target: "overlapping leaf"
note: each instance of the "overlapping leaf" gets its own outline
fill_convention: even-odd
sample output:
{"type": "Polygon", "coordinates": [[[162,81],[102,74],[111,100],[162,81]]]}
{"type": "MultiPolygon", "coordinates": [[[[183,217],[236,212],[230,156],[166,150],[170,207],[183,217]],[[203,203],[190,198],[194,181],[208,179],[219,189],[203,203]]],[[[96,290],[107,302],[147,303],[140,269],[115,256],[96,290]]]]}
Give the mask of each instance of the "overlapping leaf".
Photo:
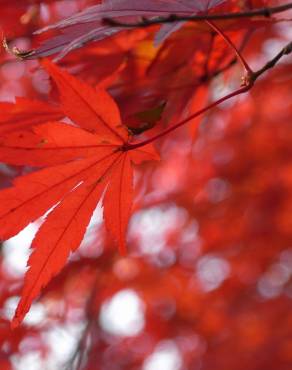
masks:
{"type": "MultiPolygon", "coordinates": [[[[44,57],[55,53],[59,53],[59,58],[64,57],[68,52],[94,40],[100,40],[116,34],[124,29],[123,27],[114,27],[104,24],[103,19],[108,18],[118,19],[125,22],[130,21],[137,21],[141,16],[145,17],[166,16],[171,14],[184,15],[192,15],[201,12],[205,12],[209,9],[214,7],[225,0],[173,0],[169,1],[165,0],[152,0],[148,1],[132,0],[105,0],[101,4],[90,7],[62,21],[38,31],[38,33],[44,32],[53,29],[62,29],[62,34],[49,39],[42,44],[39,48],[29,54],[28,58],[44,57]]],[[[184,22],[178,22],[168,25],[163,25],[156,36],[156,43],[159,43],[166,39],[172,32],[180,28],[184,22]]]]}
{"type": "MultiPolygon", "coordinates": [[[[39,171],[16,179],[13,187],[0,191],[0,235],[2,239],[10,238],[49,210],[48,215],[32,243],[33,251],[28,263],[29,267],[25,280],[24,290],[13,323],[18,326],[28,310],[32,301],[46,284],[62,269],[70,252],[77,249],[84,235],[92,214],[103,193],[106,192],[104,202],[106,226],[119,245],[120,252],[125,254],[126,248],[125,236],[133,199],[133,174],[131,162],[137,163],[156,158],[152,147],[128,151],[122,150],[130,135],[125,127],[121,123],[118,108],[110,96],[103,90],[97,91],[59,69],[47,60],[44,65],[59,87],[63,112],[73,121],[74,125],[58,122],[49,122],[34,126],[27,130],[19,130],[3,136],[0,148],[0,160],[12,164],[24,164],[45,167],[39,171]]],[[[11,108],[17,111],[17,106],[5,105],[7,111],[11,108]]]]}
{"type": "Polygon", "coordinates": [[[0,117],[0,135],[14,131],[18,131],[20,129],[26,129],[31,127],[37,124],[43,123],[52,120],[58,120],[63,118],[64,114],[59,107],[51,105],[41,101],[26,99],[27,98],[17,97],[15,104],[11,103],[1,102],[0,105],[1,114],[0,117]]]}

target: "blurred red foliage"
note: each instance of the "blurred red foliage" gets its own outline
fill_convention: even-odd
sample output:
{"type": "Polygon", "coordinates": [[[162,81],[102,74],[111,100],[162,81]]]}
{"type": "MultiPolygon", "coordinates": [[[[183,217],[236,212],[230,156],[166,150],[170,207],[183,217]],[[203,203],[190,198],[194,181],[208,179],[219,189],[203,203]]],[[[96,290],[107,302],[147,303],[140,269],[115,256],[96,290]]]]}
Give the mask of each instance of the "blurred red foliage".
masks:
{"type": "MultiPolygon", "coordinates": [[[[135,169],[135,201],[127,237],[128,257],[119,256],[116,245],[104,229],[100,207],[96,212],[81,246],[72,256],[61,273],[50,282],[33,305],[29,316],[20,327],[11,331],[10,320],[22,291],[25,257],[19,272],[19,251],[26,249],[19,238],[15,249],[12,240],[2,244],[0,260],[0,369],[53,369],[116,370],[292,370],[292,150],[291,142],[292,96],[291,81],[292,61],[289,55],[257,79],[250,91],[227,100],[153,142],[162,159],[157,163],[146,163],[135,169]]],[[[205,22],[187,22],[157,46],[153,42],[161,26],[123,30],[113,36],[81,45],[58,61],[59,65],[91,85],[106,88],[118,105],[124,122],[139,142],[152,137],[239,87],[243,71],[231,46],[205,22]]],[[[20,61],[2,49],[0,56],[0,135],[7,135],[10,127],[29,130],[32,126],[50,120],[62,119],[58,106],[46,109],[47,104],[58,104],[56,89],[36,59],[20,61]],[[28,99],[41,100],[34,108],[26,103],[28,99]]],[[[92,0],[52,1],[0,1],[0,25],[10,47],[29,50],[67,33],[59,29],[35,35],[37,29],[50,25],[100,2],[92,0]]],[[[213,21],[217,26],[236,46],[253,70],[259,70],[288,43],[291,10],[271,16],[213,21]]],[[[282,5],[281,1],[251,0],[210,2],[210,14],[238,12],[282,5]]],[[[35,171],[33,167],[0,165],[0,188],[8,187],[16,176],[35,171]]],[[[206,8],[207,1],[185,0],[181,3],[201,3],[206,8]]],[[[133,16],[126,22],[138,20],[133,16]]]]}

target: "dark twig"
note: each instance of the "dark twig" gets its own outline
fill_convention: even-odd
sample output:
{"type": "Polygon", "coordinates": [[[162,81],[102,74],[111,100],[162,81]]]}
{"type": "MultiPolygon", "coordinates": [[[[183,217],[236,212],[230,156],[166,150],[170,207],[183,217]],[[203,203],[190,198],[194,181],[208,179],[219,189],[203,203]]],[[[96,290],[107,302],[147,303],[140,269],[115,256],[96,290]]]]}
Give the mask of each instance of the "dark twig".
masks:
{"type": "Polygon", "coordinates": [[[213,14],[200,14],[189,16],[180,16],[175,14],[171,14],[166,17],[144,18],[140,21],[131,23],[126,23],[110,18],[104,18],[103,23],[111,26],[129,28],[141,28],[148,27],[154,25],[167,23],[171,23],[179,21],[189,21],[194,22],[203,21],[239,19],[255,17],[262,17],[269,18],[274,14],[283,12],[292,9],[292,3],[286,4],[274,7],[269,7],[240,12],[229,13],[213,14]]]}
{"type": "Polygon", "coordinates": [[[292,53],[292,42],[290,42],[272,59],[268,62],[259,70],[253,73],[253,77],[252,75],[254,81],[261,75],[267,71],[269,69],[273,68],[276,64],[282,57],[291,53],[292,53]]]}

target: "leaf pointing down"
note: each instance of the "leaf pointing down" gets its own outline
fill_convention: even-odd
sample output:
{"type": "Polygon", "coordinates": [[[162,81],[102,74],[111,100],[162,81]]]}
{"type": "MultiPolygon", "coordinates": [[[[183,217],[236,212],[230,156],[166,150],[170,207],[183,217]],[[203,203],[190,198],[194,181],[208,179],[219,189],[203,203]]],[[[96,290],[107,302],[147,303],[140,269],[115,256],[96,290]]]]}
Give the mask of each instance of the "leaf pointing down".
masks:
{"type": "Polygon", "coordinates": [[[15,327],[20,324],[28,310],[34,298],[38,295],[40,291],[51,279],[55,275],[63,268],[70,253],[77,249],[82,240],[88,224],[95,208],[102,194],[103,186],[99,183],[92,184],[85,182],[76,189],[71,192],[48,216],[38,232],[32,243],[33,251],[29,259],[28,264],[30,267],[26,275],[22,295],[11,326],[15,327]]]}
{"type": "MultiPolygon", "coordinates": [[[[0,160],[10,164],[39,166],[44,168],[36,172],[17,178],[11,188],[0,191],[0,239],[7,239],[15,235],[30,223],[50,211],[39,230],[32,244],[33,250],[28,262],[29,269],[26,275],[22,295],[13,322],[14,327],[20,324],[33,301],[44,287],[63,267],[70,253],[76,250],[81,242],[93,212],[103,193],[105,192],[104,205],[105,224],[113,237],[118,243],[120,252],[126,253],[125,237],[133,200],[133,171],[131,162],[138,164],[146,160],[158,159],[151,145],[129,151],[124,150],[129,138],[128,129],[121,124],[119,110],[112,98],[102,89],[96,90],[63,71],[47,60],[43,64],[56,82],[61,98],[60,110],[56,113],[61,116],[67,115],[73,121],[74,125],[61,122],[32,123],[28,115],[28,126],[22,126],[2,136],[0,142],[0,160]]],[[[13,114],[18,111],[18,103],[15,105],[5,104],[6,114],[13,114]]],[[[22,101],[19,110],[23,111],[22,101]]]]}
{"type": "Polygon", "coordinates": [[[130,155],[126,152],[115,166],[113,170],[114,171],[109,184],[107,190],[103,204],[104,204],[104,214],[107,228],[119,244],[119,249],[121,254],[126,254],[126,247],[125,236],[128,223],[130,217],[133,198],[133,170],[130,161],[130,155]]]}

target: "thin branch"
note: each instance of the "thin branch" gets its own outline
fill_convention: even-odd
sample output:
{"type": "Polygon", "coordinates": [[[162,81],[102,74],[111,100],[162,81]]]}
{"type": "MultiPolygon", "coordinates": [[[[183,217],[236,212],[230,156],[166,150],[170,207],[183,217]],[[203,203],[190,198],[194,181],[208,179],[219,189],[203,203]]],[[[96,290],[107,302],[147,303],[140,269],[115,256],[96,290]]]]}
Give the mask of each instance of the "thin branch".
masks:
{"type": "MultiPolygon", "coordinates": [[[[236,64],[238,60],[237,57],[234,57],[231,61],[224,66],[220,68],[218,68],[221,62],[219,59],[216,67],[215,68],[215,72],[209,77],[213,78],[216,77],[222,73],[226,71],[231,67],[236,64]]],[[[246,46],[253,32],[253,30],[249,30],[244,36],[240,46],[239,49],[240,52],[242,52],[246,46]]]]}
{"type": "Polygon", "coordinates": [[[265,64],[261,69],[257,71],[252,74],[253,81],[255,81],[257,78],[268,70],[274,67],[277,63],[282,57],[291,53],[292,53],[292,42],[290,42],[272,59],[265,64]]]}
{"type": "Polygon", "coordinates": [[[220,35],[233,50],[235,53],[238,59],[241,63],[246,73],[250,74],[252,71],[249,65],[241,53],[237,48],[230,38],[216,26],[213,22],[209,21],[206,21],[206,25],[207,24],[220,35]]]}
{"type": "Polygon", "coordinates": [[[112,26],[128,28],[140,28],[148,27],[154,25],[167,23],[171,23],[179,21],[191,21],[191,22],[219,20],[241,19],[255,17],[261,17],[270,18],[274,14],[284,12],[292,8],[292,3],[288,3],[283,5],[272,7],[261,8],[248,11],[230,13],[212,14],[206,14],[187,16],[180,16],[172,14],[166,17],[157,17],[149,19],[147,18],[143,18],[142,21],[130,23],[126,23],[110,18],[104,18],[103,21],[106,24],[112,26]]]}
{"type": "Polygon", "coordinates": [[[278,61],[284,56],[290,54],[292,51],[292,42],[290,42],[273,58],[268,62],[260,69],[258,71],[247,74],[244,79],[240,88],[229,94],[223,97],[201,109],[188,117],[169,127],[158,134],[150,138],[140,142],[131,144],[132,143],[128,143],[121,147],[121,150],[126,151],[135,149],[146,145],[164,136],[182,126],[198,116],[211,109],[217,106],[223,102],[231,98],[247,92],[253,87],[255,81],[264,73],[269,69],[275,66],[278,61]]]}
{"type": "Polygon", "coordinates": [[[90,332],[95,321],[95,316],[93,319],[90,311],[91,311],[98,288],[98,280],[100,274],[96,273],[95,279],[94,279],[90,294],[86,300],[85,311],[87,315],[87,322],[83,330],[78,344],[77,345],[76,349],[66,365],[65,364],[64,370],[70,370],[74,369],[79,370],[81,369],[83,360],[84,360],[84,356],[86,349],[87,342],[90,332]]]}
{"type": "Polygon", "coordinates": [[[227,95],[212,103],[198,111],[172,126],[171,126],[158,134],[144,141],[132,144],[126,144],[121,148],[125,151],[132,150],[146,145],[164,136],[182,126],[198,116],[225,101],[242,93],[246,92],[251,88],[248,86],[245,86],[241,87],[237,90],[227,95]]]}

